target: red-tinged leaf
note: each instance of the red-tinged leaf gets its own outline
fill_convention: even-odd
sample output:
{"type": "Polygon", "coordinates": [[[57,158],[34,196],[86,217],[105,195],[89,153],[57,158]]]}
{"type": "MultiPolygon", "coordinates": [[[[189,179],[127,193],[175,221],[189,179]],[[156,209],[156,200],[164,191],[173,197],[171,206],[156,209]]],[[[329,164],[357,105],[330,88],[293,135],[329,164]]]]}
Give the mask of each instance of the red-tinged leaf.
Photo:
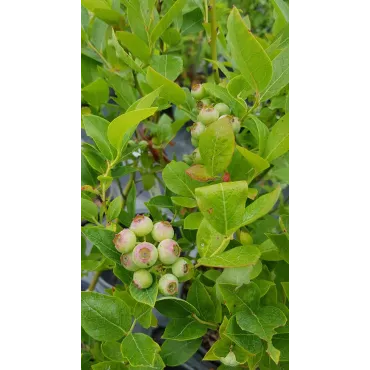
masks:
{"type": "Polygon", "coordinates": [[[215,177],[211,176],[207,171],[205,166],[203,165],[198,164],[190,167],[186,170],[186,174],[192,178],[193,179],[202,182],[207,182],[215,179],[215,177]]]}

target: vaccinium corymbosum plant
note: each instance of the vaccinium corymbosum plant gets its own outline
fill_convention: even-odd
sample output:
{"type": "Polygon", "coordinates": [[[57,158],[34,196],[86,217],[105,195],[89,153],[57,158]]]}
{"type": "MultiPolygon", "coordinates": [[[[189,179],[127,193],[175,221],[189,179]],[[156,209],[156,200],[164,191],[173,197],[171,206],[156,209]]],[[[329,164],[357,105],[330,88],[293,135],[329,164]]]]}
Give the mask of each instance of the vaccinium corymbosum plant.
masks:
{"type": "Polygon", "coordinates": [[[282,0],[268,0],[260,6],[257,1],[228,1],[82,0],[81,46],[82,97],[81,122],[83,133],[81,170],[82,276],[89,279],[89,287],[82,294],[82,369],[161,369],[184,364],[203,346],[203,360],[220,369],[288,369],[289,236],[288,177],[289,116],[288,53],[288,4],[282,0]],[[102,272],[111,272],[118,282],[104,290],[97,291],[102,272]],[[160,336],[151,337],[149,329],[158,326],[158,312],[169,319],[160,336]],[[173,154],[179,144],[187,149],[185,154],[173,154]],[[178,142],[181,131],[188,142],[178,142]],[[143,198],[145,208],[138,207],[143,198]]]}

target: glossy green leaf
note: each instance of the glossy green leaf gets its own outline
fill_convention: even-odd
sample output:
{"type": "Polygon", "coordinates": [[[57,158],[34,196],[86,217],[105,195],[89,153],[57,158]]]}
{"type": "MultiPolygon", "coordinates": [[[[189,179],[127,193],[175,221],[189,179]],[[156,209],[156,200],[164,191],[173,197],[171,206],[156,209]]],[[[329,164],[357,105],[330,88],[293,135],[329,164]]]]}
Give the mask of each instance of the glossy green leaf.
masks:
{"type": "Polygon", "coordinates": [[[229,94],[236,98],[244,100],[250,95],[253,93],[253,89],[248,83],[242,75],[238,75],[230,79],[229,83],[227,85],[227,89],[229,93],[229,94]]]}
{"type": "Polygon", "coordinates": [[[284,234],[278,234],[266,233],[266,236],[275,244],[279,251],[280,256],[282,257],[285,262],[289,263],[289,241],[286,235],[284,234]]]}
{"type": "Polygon", "coordinates": [[[231,50],[232,57],[241,73],[250,86],[252,86],[256,92],[261,92],[268,84],[272,75],[272,63],[263,48],[248,29],[240,15],[236,7],[234,7],[230,13],[227,24],[228,28],[228,34],[227,36],[231,50]],[[241,45],[241,40],[243,41],[241,45]]]}
{"type": "Polygon", "coordinates": [[[104,361],[93,365],[91,365],[91,369],[94,370],[122,370],[126,369],[126,367],[122,362],[112,361],[104,361]]]}
{"type": "Polygon", "coordinates": [[[123,137],[125,133],[134,128],[143,120],[151,116],[157,111],[157,107],[150,108],[140,109],[128,112],[127,112],[114,119],[109,125],[107,134],[110,143],[116,148],[120,148],[121,143],[123,137]]]}
{"type": "Polygon", "coordinates": [[[113,341],[109,341],[111,342],[106,342],[102,343],[101,348],[104,355],[106,357],[110,360],[115,361],[124,361],[121,351],[120,347],[122,347],[120,343],[113,341]]]}
{"type": "Polygon", "coordinates": [[[203,336],[207,331],[207,326],[206,326],[191,318],[179,318],[177,319],[171,319],[167,325],[165,330],[162,336],[165,339],[169,339],[177,341],[182,341],[195,339],[203,336]]]}
{"type": "Polygon", "coordinates": [[[261,260],[272,261],[279,261],[283,259],[280,254],[279,250],[273,242],[269,239],[268,239],[258,246],[260,247],[259,248],[261,253],[261,260]]]}
{"type": "Polygon", "coordinates": [[[84,330],[93,338],[100,341],[113,341],[121,338],[129,331],[131,324],[131,320],[130,311],[127,305],[121,300],[115,297],[105,295],[93,292],[81,292],[81,324],[84,330]]]}
{"type": "Polygon", "coordinates": [[[107,102],[109,98],[109,87],[105,81],[101,78],[98,78],[98,79],[84,87],[82,90],[82,95],[85,100],[91,105],[95,107],[99,107],[102,104],[107,102]]]}
{"type": "Polygon", "coordinates": [[[126,269],[120,264],[116,264],[113,270],[114,275],[120,279],[123,283],[128,284],[132,281],[133,272],[129,271],[126,269]]]}
{"type": "Polygon", "coordinates": [[[195,189],[200,186],[203,186],[203,184],[190,178],[186,173],[186,170],[190,167],[183,162],[172,161],[168,164],[167,164],[163,171],[162,176],[167,188],[176,194],[187,197],[195,197],[195,189]]]}
{"type": "Polygon", "coordinates": [[[262,266],[261,262],[259,260],[255,265],[251,266],[243,267],[225,268],[220,276],[217,280],[218,283],[224,283],[236,285],[238,287],[244,284],[249,284],[251,279],[255,278],[261,272],[262,266]]]}
{"type": "Polygon", "coordinates": [[[177,0],[172,6],[160,20],[154,28],[150,36],[150,41],[153,46],[156,41],[162,35],[165,30],[167,30],[173,21],[181,12],[186,3],[186,0],[177,0]]]}
{"type": "Polygon", "coordinates": [[[203,219],[199,225],[197,234],[196,239],[196,243],[198,251],[201,257],[207,257],[221,253],[225,250],[229,243],[230,239],[226,236],[216,231],[210,224],[207,220],[203,219]]]}
{"type": "Polygon", "coordinates": [[[154,364],[155,359],[156,355],[160,350],[159,346],[152,338],[147,335],[140,333],[131,333],[122,340],[121,346],[121,351],[124,358],[133,366],[150,366],[154,364]]]}
{"type": "Polygon", "coordinates": [[[231,161],[235,146],[235,137],[231,126],[227,118],[224,118],[212,123],[200,137],[199,144],[199,150],[205,166],[208,171],[210,176],[215,176],[225,170],[231,161]]]}
{"type": "Polygon", "coordinates": [[[163,344],[161,350],[161,356],[166,365],[171,366],[175,366],[180,365],[184,363],[197,351],[201,344],[201,338],[187,341],[178,341],[166,340],[163,344]]]}
{"type": "Polygon", "coordinates": [[[262,155],[264,151],[266,143],[269,133],[268,127],[260,120],[255,116],[254,115],[250,115],[248,120],[246,120],[243,124],[243,126],[247,128],[252,134],[254,136],[258,143],[258,155],[262,155]]]}
{"type": "Polygon", "coordinates": [[[134,56],[138,58],[144,62],[149,62],[150,56],[150,51],[147,45],[141,38],[134,34],[129,32],[123,31],[117,31],[116,36],[122,45],[131,52],[134,56]]]}
{"type": "Polygon", "coordinates": [[[187,197],[180,197],[174,196],[176,197],[171,197],[172,203],[179,206],[187,208],[193,208],[197,207],[197,204],[195,199],[187,197]]]}
{"type": "Polygon", "coordinates": [[[271,0],[275,10],[279,16],[281,16],[285,21],[287,24],[289,21],[289,8],[287,4],[284,0],[271,0]]]}
{"type": "Polygon", "coordinates": [[[279,120],[272,128],[269,134],[264,152],[264,158],[270,162],[284,154],[289,150],[289,114],[287,114],[282,117],[279,120]]]}
{"type": "Polygon", "coordinates": [[[116,151],[112,147],[109,142],[107,133],[109,129],[109,122],[102,118],[97,116],[91,115],[86,115],[82,118],[86,133],[86,134],[92,138],[97,146],[101,152],[107,159],[111,160],[115,157],[116,151]]]}
{"type": "Polygon", "coordinates": [[[153,283],[149,288],[145,289],[139,289],[131,282],[129,289],[130,291],[131,296],[137,301],[148,305],[152,307],[154,307],[158,293],[158,285],[157,281],[153,276],[153,283]]]}
{"type": "Polygon", "coordinates": [[[156,354],[155,357],[154,363],[150,366],[139,366],[135,367],[130,365],[128,368],[130,370],[163,370],[165,367],[165,365],[162,359],[159,354],[156,354]]]}
{"type": "Polygon", "coordinates": [[[85,227],[82,231],[85,236],[90,240],[92,244],[96,246],[104,256],[110,259],[120,265],[120,258],[121,254],[118,252],[113,243],[113,240],[115,236],[115,232],[97,227],[91,227],[87,228],[85,227]]]}
{"type": "Polygon", "coordinates": [[[146,77],[148,84],[154,89],[164,86],[160,93],[162,97],[178,105],[185,103],[186,99],[185,93],[180,86],[165,77],[150,67],[148,67],[146,77]]]}
{"type": "Polygon", "coordinates": [[[262,343],[259,337],[254,334],[245,331],[240,328],[236,321],[236,317],[232,316],[229,321],[226,329],[225,334],[229,339],[244,349],[250,354],[254,355],[260,352],[263,348],[262,343]]]}
{"type": "Polygon", "coordinates": [[[106,161],[102,155],[100,153],[94,146],[87,143],[83,143],[81,150],[81,151],[83,155],[86,159],[91,167],[99,173],[105,173],[107,165],[106,161]]]}
{"type": "Polygon", "coordinates": [[[267,194],[261,196],[251,204],[245,208],[244,216],[242,218],[242,225],[239,226],[244,226],[252,223],[256,220],[264,216],[271,211],[274,206],[278,200],[281,190],[282,189],[278,188],[267,194]]]}
{"type": "Polygon", "coordinates": [[[205,286],[201,283],[199,279],[195,279],[191,285],[187,295],[187,301],[190,303],[199,311],[200,317],[204,320],[212,322],[215,318],[216,309],[214,304],[205,286]]]}
{"type": "Polygon", "coordinates": [[[82,198],[81,199],[81,219],[89,221],[93,223],[97,221],[98,217],[98,208],[95,203],[89,200],[82,198]]]}
{"type": "Polygon", "coordinates": [[[198,212],[194,212],[196,213],[190,213],[184,220],[184,229],[197,230],[199,227],[204,217],[203,217],[202,213],[198,212]]]}
{"type": "Polygon", "coordinates": [[[136,101],[127,109],[126,113],[134,110],[138,110],[142,109],[149,108],[153,105],[154,101],[158,98],[162,89],[162,86],[144,96],[140,99],[136,101]]]}
{"type": "Polygon", "coordinates": [[[189,316],[193,314],[200,315],[197,309],[190,303],[186,301],[179,298],[173,297],[165,297],[159,298],[156,302],[155,307],[159,312],[168,317],[173,318],[184,318],[189,316]]]}
{"type": "Polygon", "coordinates": [[[118,217],[122,209],[123,205],[123,200],[121,196],[117,197],[116,197],[109,205],[107,213],[107,217],[108,221],[110,221],[118,217]]]}
{"type": "Polygon", "coordinates": [[[155,69],[158,72],[169,80],[173,81],[182,73],[183,69],[183,62],[182,58],[178,56],[170,55],[164,54],[166,55],[153,55],[151,61],[151,67],[155,69]]]}
{"type": "Polygon", "coordinates": [[[284,50],[280,52],[278,56],[272,61],[273,68],[273,72],[271,80],[268,86],[264,90],[261,94],[261,101],[265,101],[278,94],[281,89],[286,86],[289,82],[289,48],[285,48],[284,50]]]}
{"type": "Polygon", "coordinates": [[[196,262],[200,265],[212,267],[219,267],[223,268],[230,267],[240,267],[254,265],[256,264],[260,256],[260,251],[256,246],[247,246],[237,247],[212,257],[202,257],[196,262]]]}
{"type": "Polygon", "coordinates": [[[246,362],[248,357],[248,353],[241,347],[234,343],[228,338],[225,335],[224,337],[215,342],[208,353],[206,354],[205,359],[211,352],[212,358],[207,357],[207,359],[223,360],[230,353],[228,352],[233,352],[236,361],[240,364],[246,362]]]}
{"type": "Polygon", "coordinates": [[[258,279],[254,280],[254,282],[258,286],[260,290],[260,294],[261,298],[266,295],[270,288],[275,285],[275,283],[271,281],[265,280],[259,280],[258,279]]]}
{"type": "Polygon", "coordinates": [[[204,217],[211,225],[215,230],[224,235],[229,235],[238,228],[245,212],[245,205],[248,194],[248,184],[244,181],[240,181],[236,182],[229,182],[206,186],[195,189],[196,198],[198,206],[204,217]]]}
{"type": "Polygon", "coordinates": [[[250,165],[252,167],[250,171],[248,173],[248,179],[249,183],[251,181],[266,169],[270,166],[269,162],[258,155],[248,150],[247,149],[237,145],[236,147],[239,152],[240,152],[250,165]]]}

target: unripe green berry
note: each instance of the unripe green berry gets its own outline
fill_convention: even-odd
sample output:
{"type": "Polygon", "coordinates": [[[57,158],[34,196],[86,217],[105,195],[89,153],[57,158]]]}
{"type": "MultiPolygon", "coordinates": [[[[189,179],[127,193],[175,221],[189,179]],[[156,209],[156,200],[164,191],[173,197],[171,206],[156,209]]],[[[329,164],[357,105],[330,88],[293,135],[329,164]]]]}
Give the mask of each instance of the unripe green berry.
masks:
{"type": "Polygon", "coordinates": [[[153,266],[156,262],[158,258],[158,253],[157,249],[153,244],[146,242],[142,242],[135,247],[132,253],[133,253],[132,258],[134,263],[140,268],[147,268],[153,266]]]}
{"type": "Polygon", "coordinates": [[[136,242],[136,236],[134,232],[129,229],[123,229],[122,231],[115,235],[115,237],[113,240],[113,242],[117,250],[122,253],[127,253],[133,250],[135,246],[136,242]]]}
{"type": "Polygon", "coordinates": [[[165,274],[160,278],[158,287],[160,292],[164,295],[168,296],[176,294],[178,291],[178,280],[174,275],[170,274],[165,274]]]}
{"type": "Polygon", "coordinates": [[[161,241],[158,247],[159,260],[164,264],[166,265],[170,265],[174,263],[179,257],[181,252],[181,248],[179,246],[177,242],[171,239],[166,239],[161,241]]]}
{"type": "Polygon", "coordinates": [[[239,118],[234,116],[231,121],[231,123],[234,133],[237,134],[239,133],[241,126],[239,118]]]}
{"type": "Polygon", "coordinates": [[[151,232],[153,228],[153,224],[152,220],[148,217],[143,215],[137,215],[133,220],[130,226],[130,228],[136,235],[137,236],[141,237],[146,235],[150,233],[151,232]]]}
{"type": "Polygon", "coordinates": [[[144,269],[141,269],[133,273],[133,284],[139,289],[144,289],[148,288],[152,285],[153,281],[153,279],[152,275],[149,271],[144,269]]]}
{"type": "Polygon", "coordinates": [[[240,232],[240,242],[244,245],[251,245],[253,244],[253,240],[252,236],[246,231],[242,230],[240,232]]]}
{"type": "Polygon", "coordinates": [[[130,147],[134,146],[135,145],[135,141],[131,140],[129,140],[127,145],[130,147]]]}
{"type": "Polygon", "coordinates": [[[169,222],[165,221],[161,221],[154,224],[152,232],[152,236],[155,241],[160,242],[166,239],[172,239],[174,235],[174,230],[172,226],[169,222]]]}
{"type": "Polygon", "coordinates": [[[189,165],[193,164],[192,163],[192,160],[191,155],[184,154],[183,157],[183,161],[189,165]]]}
{"type": "Polygon", "coordinates": [[[206,125],[208,125],[215,121],[219,118],[219,112],[215,109],[212,107],[208,107],[206,108],[202,108],[198,116],[198,120],[205,124],[206,125]]]}
{"type": "Polygon", "coordinates": [[[205,130],[206,128],[204,124],[200,122],[196,122],[192,125],[191,130],[191,134],[192,138],[194,138],[198,140],[200,136],[205,130]]]}
{"type": "Polygon", "coordinates": [[[132,252],[125,254],[121,255],[120,260],[123,267],[129,271],[136,271],[140,268],[133,262],[133,252],[132,252]]]}
{"type": "Polygon", "coordinates": [[[196,139],[192,137],[191,140],[191,142],[194,147],[198,147],[199,143],[198,139],[196,139]]]}
{"type": "Polygon", "coordinates": [[[221,115],[226,115],[230,114],[230,110],[229,106],[224,103],[217,103],[214,107],[219,113],[221,115]]]}
{"type": "Polygon", "coordinates": [[[202,160],[199,150],[199,148],[197,148],[193,151],[192,155],[193,163],[196,164],[201,164],[203,163],[202,160]]]}
{"type": "Polygon", "coordinates": [[[172,266],[172,273],[182,282],[186,281],[192,278],[194,274],[194,266],[188,259],[180,257],[172,266]]]}
{"type": "Polygon", "coordinates": [[[143,140],[139,142],[139,146],[141,149],[145,149],[148,145],[148,142],[144,140],[143,140]]]}
{"type": "Polygon", "coordinates": [[[194,98],[198,100],[202,99],[205,95],[205,89],[203,85],[201,84],[194,84],[191,89],[191,94],[194,98]]]}
{"type": "Polygon", "coordinates": [[[230,351],[226,357],[221,357],[220,360],[222,363],[226,365],[231,367],[235,367],[239,365],[240,363],[236,360],[236,356],[235,356],[234,352],[230,351]]]}

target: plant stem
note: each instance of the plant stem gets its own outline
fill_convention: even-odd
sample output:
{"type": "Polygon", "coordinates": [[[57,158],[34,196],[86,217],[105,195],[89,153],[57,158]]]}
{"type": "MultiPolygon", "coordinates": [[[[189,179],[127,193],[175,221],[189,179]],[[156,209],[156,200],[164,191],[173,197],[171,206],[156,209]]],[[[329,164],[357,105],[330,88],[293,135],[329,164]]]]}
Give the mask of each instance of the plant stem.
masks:
{"type": "MultiPolygon", "coordinates": [[[[217,61],[217,30],[216,9],[216,0],[210,0],[211,6],[210,10],[211,14],[211,50],[212,60],[217,61]]],[[[218,67],[216,63],[213,63],[213,70],[214,80],[217,85],[220,81],[218,67]]]]}
{"type": "Polygon", "coordinates": [[[137,320],[135,318],[129,330],[126,334],[127,337],[133,330],[135,326],[137,320]]]}
{"type": "Polygon", "coordinates": [[[196,314],[191,314],[193,315],[191,316],[199,322],[203,324],[216,329],[218,328],[218,324],[205,321],[201,320],[196,314]]]}
{"type": "Polygon", "coordinates": [[[94,291],[95,288],[99,278],[101,274],[101,271],[96,271],[90,284],[87,290],[88,291],[94,291]]]}
{"type": "Polygon", "coordinates": [[[96,49],[96,47],[89,41],[87,41],[87,45],[97,54],[98,54],[101,59],[102,59],[103,63],[105,63],[110,70],[112,67],[110,63],[106,60],[101,52],[100,53],[98,49],[96,49]]]}
{"type": "Polygon", "coordinates": [[[204,4],[205,16],[204,22],[207,23],[208,23],[208,1],[206,0],[204,0],[204,4]]]}
{"type": "Polygon", "coordinates": [[[137,78],[137,75],[135,71],[133,71],[133,74],[136,88],[141,96],[141,97],[145,96],[145,95],[142,90],[140,86],[139,82],[137,78]]]}

